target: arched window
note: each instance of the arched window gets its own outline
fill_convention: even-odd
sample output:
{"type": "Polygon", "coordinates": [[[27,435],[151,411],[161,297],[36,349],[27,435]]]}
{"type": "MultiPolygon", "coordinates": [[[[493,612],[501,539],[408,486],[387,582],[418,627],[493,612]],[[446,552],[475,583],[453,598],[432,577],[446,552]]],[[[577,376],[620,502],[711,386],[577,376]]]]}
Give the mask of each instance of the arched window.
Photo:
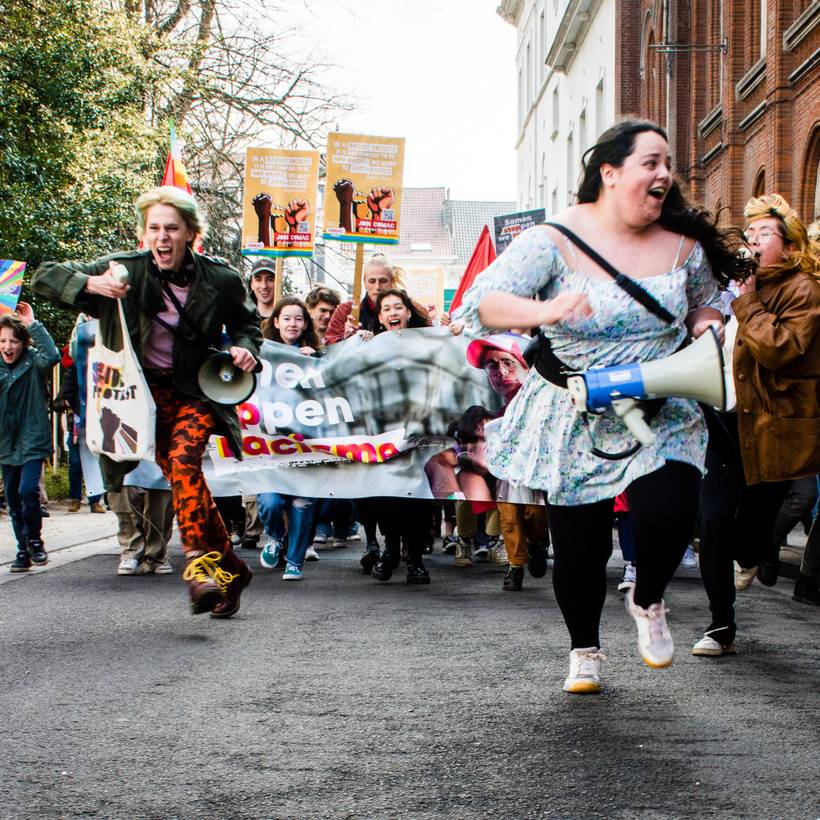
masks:
{"type": "Polygon", "coordinates": [[[816,125],[809,140],[804,163],[803,177],[803,189],[801,199],[801,216],[805,217],[807,224],[816,220],[820,219],[820,125],[816,125]]]}
{"type": "Polygon", "coordinates": [[[759,197],[766,193],[766,188],[765,169],[761,168],[758,172],[754,182],[752,193],[752,197],[759,197]]]}

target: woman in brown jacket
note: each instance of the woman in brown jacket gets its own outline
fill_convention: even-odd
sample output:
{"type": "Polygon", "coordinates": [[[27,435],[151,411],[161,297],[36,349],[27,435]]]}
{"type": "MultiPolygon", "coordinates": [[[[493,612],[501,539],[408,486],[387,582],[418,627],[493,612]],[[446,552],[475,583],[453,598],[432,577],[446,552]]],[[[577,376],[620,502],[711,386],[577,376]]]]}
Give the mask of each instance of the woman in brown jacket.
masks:
{"type": "Polygon", "coordinates": [[[734,588],[745,589],[756,578],[769,587],[777,581],[779,544],[773,544],[772,535],[777,513],[793,479],[820,473],[820,258],[797,214],[780,195],[773,194],[751,199],[745,207],[747,245],[759,264],[756,276],[745,281],[732,305],[738,324],[733,356],[733,370],[737,399],[736,413],[723,414],[711,424],[706,476],[701,487],[701,572],[710,602],[713,623],[692,650],[695,655],[715,656],[734,652],[734,588]],[[732,583],[732,560],[738,561],[738,575],[732,583]]]}

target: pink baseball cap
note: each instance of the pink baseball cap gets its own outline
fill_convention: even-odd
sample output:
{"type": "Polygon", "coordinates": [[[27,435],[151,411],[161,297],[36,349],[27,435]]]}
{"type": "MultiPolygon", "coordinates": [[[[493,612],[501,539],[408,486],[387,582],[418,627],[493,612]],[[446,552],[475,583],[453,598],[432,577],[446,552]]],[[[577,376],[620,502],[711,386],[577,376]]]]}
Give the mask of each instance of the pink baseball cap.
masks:
{"type": "Polygon", "coordinates": [[[523,350],[531,340],[529,336],[506,332],[492,335],[482,339],[476,339],[469,344],[466,351],[466,356],[468,363],[477,368],[481,368],[484,354],[486,350],[500,350],[511,353],[525,368],[529,368],[523,356],[523,350]]]}

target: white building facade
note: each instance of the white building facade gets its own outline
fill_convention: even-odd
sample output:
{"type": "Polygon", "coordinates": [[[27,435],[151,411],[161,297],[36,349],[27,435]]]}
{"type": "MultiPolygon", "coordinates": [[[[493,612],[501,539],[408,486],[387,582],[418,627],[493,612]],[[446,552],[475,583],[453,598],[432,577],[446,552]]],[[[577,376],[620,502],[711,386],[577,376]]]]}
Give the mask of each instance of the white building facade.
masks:
{"type": "Polygon", "coordinates": [[[503,0],[497,13],[517,28],[518,104],[517,176],[518,207],[522,210],[544,207],[548,216],[573,203],[577,188],[583,153],[594,144],[597,136],[615,120],[615,26],[616,0],[503,0]]]}

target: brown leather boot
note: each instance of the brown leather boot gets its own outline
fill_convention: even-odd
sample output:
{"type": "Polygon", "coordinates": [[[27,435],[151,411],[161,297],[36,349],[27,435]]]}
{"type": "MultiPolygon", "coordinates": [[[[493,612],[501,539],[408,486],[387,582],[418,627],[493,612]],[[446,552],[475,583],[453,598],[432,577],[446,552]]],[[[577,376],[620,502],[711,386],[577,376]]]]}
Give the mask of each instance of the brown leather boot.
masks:
{"type": "Polygon", "coordinates": [[[211,618],[228,618],[235,614],[240,609],[240,597],[242,592],[251,582],[253,574],[248,566],[230,547],[222,556],[220,565],[226,576],[230,576],[231,580],[227,583],[224,593],[224,599],[211,610],[211,618]]]}
{"type": "Polygon", "coordinates": [[[205,553],[197,552],[186,554],[186,566],[182,577],[188,584],[192,614],[199,614],[211,611],[224,600],[223,589],[227,584],[223,577],[225,573],[219,566],[221,555],[217,550],[205,553]]]}

